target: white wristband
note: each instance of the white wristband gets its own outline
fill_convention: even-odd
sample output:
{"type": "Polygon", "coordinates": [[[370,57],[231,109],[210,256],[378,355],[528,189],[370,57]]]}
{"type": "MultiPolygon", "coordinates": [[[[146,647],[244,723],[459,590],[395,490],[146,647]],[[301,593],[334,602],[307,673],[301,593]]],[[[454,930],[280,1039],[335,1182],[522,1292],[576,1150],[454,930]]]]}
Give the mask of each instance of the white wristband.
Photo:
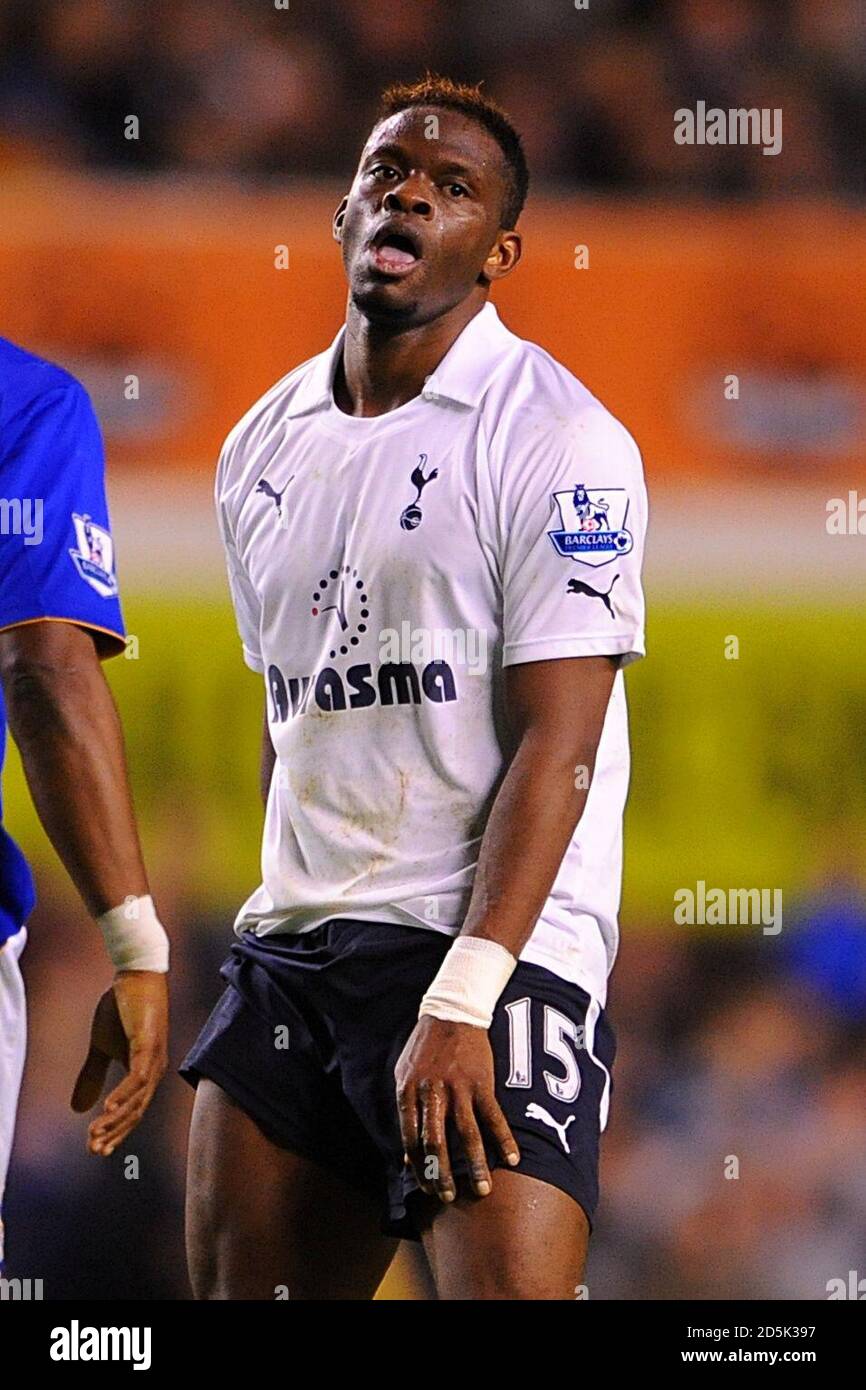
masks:
{"type": "Polygon", "coordinates": [[[453,944],[421,1002],[419,1017],[429,1015],[447,1021],[465,1023],[485,1029],[490,1027],[495,1006],[517,964],[515,957],[499,943],[478,937],[458,936],[453,944]]]}
{"type": "Polygon", "coordinates": [[[128,896],[123,903],[98,917],[96,921],[102,932],[109,957],[117,971],[142,970],[164,973],[169,970],[169,940],[157,916],[151,895],[139,897],[128,896]]]}

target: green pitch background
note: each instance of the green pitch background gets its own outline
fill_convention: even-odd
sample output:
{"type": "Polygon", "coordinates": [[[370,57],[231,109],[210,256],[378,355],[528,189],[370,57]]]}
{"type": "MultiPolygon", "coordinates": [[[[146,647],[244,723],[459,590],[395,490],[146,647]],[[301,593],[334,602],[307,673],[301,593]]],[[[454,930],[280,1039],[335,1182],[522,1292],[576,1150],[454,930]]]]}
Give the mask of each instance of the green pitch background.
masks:
{"type": "MultiPolygon", "coordinates": [[[[672,921],[674,892],[703,879],[709,886],[783,888],[787,901],[848,851],[866,845],[866,616],[854,608],[840,610],[724,605],[654,605],[646,658],[627,672],[633,747],[633,775],[626,821],[624,916],[634,923],[672,921]],[[739,641],[739,659],[725,659],[726,641],[734,635],[739,641]]],[[[126,596],[127,625],[137,640],[137,657],[114,659],[106,666],[123,716],[136,801],[154,884],[168,876],[188,900],[230,915],[259,880],[260,811],[257,772],[263,693],[261,680],[243,666],[230,610],[217,600],[140,599],[126,596]]],[[[4,782],[6,822],[40,872],[56,872],[56,863],[29,803],[16,753],[11,748],[4,782]]]]}

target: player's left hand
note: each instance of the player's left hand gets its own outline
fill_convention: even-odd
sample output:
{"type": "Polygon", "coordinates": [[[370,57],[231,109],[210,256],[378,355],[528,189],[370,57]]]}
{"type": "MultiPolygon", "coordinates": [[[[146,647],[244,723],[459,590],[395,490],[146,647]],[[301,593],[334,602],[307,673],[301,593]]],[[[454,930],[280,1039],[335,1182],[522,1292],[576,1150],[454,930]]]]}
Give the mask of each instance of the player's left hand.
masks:
{"type": "Polygon", "coordinates": [[[167,974],[150,971],[128,971],[118,973],[111,988],[104,993],[97,1004],[92,1023],[89,1050],[74,1087],[71,1103],[73,1110],[80,1113],[89,1110],[99,1100],[111,1061],[119,1061],[129,1073],[106,1097],[101,1114],[89,1125],[87,1146],[90,1153],[109,1156],[135,1127],[146,1110],[167,1067],[168,1047],[168,999],[167,974]]]}
{"type": "Polygon", "coordinates": [[[495,1096],[493,1055],[487,1031],[468,1024],[448,1022],[426,1015],[419,1020],[400,1057],[395,1070],[400,1126],[406,1157],[422,1190],[449,1203],[457,1196],[446,1137],[446,1123],[450,1120],[456,1129],[470,1169],[472,1188],[478,1197],[486,1196],[493,1188],[479,1124],[484,1126],[494,1139],[507,1165],[515,1166],[520,1158],[518,1146],[495,1096]]]}

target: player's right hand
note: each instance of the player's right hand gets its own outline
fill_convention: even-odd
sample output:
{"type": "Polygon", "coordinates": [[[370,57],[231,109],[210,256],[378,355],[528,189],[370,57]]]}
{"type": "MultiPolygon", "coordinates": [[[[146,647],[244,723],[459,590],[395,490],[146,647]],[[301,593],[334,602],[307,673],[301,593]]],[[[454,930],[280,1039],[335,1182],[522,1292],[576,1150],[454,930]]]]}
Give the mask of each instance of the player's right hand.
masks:
{"type": "Polygon", "coordinates": [[[168,1053],[168,999],[167,974],[150,971],[118,972],[112,987],[99,1000],[93,1017],[89,1050],[75,1085],[71,1102],[73,1110],[82,1114],[99,1101],[111,1061],[119,1061],[129,1073],[106,1097],[101,1114],[89,1125],[87,1147],[91,1153],[109,1156],[136,1126],[146,1110],[167,1067],[168,1053]]]}

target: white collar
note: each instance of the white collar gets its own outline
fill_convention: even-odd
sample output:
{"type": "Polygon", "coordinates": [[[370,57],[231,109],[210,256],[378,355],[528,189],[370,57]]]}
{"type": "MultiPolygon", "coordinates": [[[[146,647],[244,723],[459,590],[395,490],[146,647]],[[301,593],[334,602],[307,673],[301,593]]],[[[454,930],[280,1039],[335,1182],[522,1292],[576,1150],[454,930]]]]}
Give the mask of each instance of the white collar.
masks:
{"type": "MultiPolygon", "coordinates": [[[[435,370],[427,378],[421,394],[424,400],[453,402],[471,408],[480,403],[500,362],[513,348],[516,338],[502,323],[493,304],[488,301],[462,331],[435,370]]],[[[345,325],[339,331],[329,348],[313,359],[306,377],[296,391],[285,415],[290,418],[313,412],[331,404],[333,379],[343,346],[345,325]]]]}

